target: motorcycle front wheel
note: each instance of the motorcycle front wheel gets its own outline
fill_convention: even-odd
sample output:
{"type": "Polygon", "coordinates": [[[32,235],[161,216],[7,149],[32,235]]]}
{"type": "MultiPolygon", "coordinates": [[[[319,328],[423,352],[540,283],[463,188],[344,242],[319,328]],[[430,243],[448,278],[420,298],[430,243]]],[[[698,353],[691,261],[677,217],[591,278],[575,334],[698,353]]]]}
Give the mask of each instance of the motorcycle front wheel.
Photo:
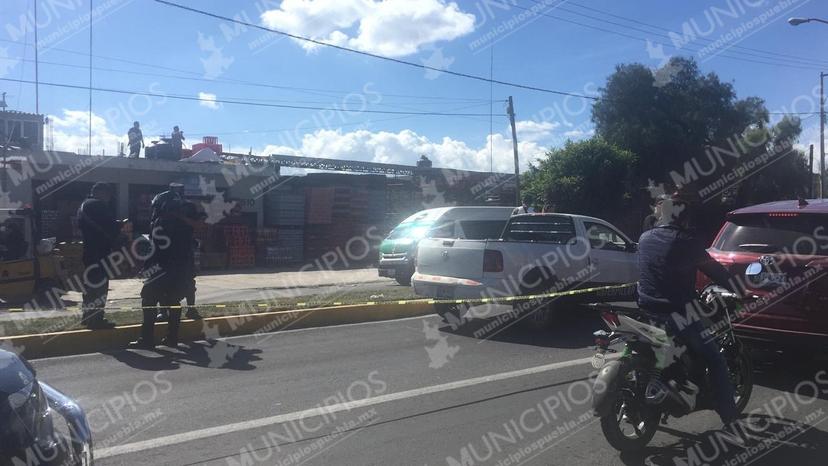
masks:
{"type": "Polygon", "coordinates": [[[643,387],[646,386],[646,381],[643,377],[644,372],[629,361],[618,375],[620,379],[614,396],[613,409],[606,415],[600,418],[602,431],[607,441],[612,447],[621,452],[631,452],[643,449],[655,435],[659,422],[659,414],[648,409],[643,398],[643,387]]]}
{"type": "Polygon", "coordinates": [[[748,404],[753,388],[753,368],[751,356],[745,347],[739,342],[737,351],[735,351],[732,357],[728,357],[728,364],[735,393],[735,402],[738,413],[742,413],[748,404]]]}

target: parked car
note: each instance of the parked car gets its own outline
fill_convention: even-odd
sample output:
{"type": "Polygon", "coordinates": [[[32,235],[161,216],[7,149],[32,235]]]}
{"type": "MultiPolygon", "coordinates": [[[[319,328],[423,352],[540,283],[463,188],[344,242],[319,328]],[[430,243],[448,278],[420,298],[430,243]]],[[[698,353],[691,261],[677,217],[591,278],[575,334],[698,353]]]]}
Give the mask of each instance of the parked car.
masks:
{"type": "Polygon", "coordinates": [[[90,429],[83,410],[70,398],[37,378],[35,370],[24,358],[13,353],[0,349],[0,464],[64,465],[69,466],[91,465],[93,460],[93,449],[90,429]]]}
{"type": "MultiPolygon", "coordinates": [[[[755,295],[764,298],[757,308],[748,310],[747,316],[735,324],[736,333],[759,342],[828,346],[828,200],[809,200],[805,201],[781,201],[757,205],[736,210],[728,214],[727,219],[708,251],[712,257],[729,269],[735,276],[743,278],[748,290],[755,295]]],[[[703,289],[708,283],[703,277],[699,277],[698,288],[703,289]]]]}
{"type": "Polygon", "coordinates": [[[499,238],[513,209],[509,207],[446,207],[423,210],[407,218],[391,231],[386,239],[381,243],[379,261],[379,276],[395,278],[400,285],[409,285],[414,272],[417,246],[421,239],[433,237],[467,239],[499,238]]]}
{"type": "MultiPolygon", "coordinates": [[[[637,245],[610,223],[594,217],[556,213],[552,214],[524,214],[511,217],[498,240],[470,240],[435,238],[422,240],[418,248],[417,268],[412,280],[417,296],[446,299],[497,297],[532,294],[551,289],[562,290],[599,285],[632,283],[638,280],[637,245]]],[[[438,309],[439,312],[456,310],[438,309]]]]}

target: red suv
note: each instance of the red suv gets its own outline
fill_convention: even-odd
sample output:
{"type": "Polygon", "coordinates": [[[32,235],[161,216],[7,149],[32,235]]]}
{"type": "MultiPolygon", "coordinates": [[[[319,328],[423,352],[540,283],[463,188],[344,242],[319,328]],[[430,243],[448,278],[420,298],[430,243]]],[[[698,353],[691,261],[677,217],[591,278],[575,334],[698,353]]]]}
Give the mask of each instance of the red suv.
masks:
{"type": "MultiPolygon", "coordinates": [[[[786,344],[804,344],[828,347],[828,200],[823,200],[778,201],[739,209],[729,213],[726,221],[709,250],[710,255],[742,280],[752,293],[763,298],[755,308],[750,308],[735,327],[742,337],[786,344]]],[[[707,284],[700,280],[699,286],[707,284]]]]}

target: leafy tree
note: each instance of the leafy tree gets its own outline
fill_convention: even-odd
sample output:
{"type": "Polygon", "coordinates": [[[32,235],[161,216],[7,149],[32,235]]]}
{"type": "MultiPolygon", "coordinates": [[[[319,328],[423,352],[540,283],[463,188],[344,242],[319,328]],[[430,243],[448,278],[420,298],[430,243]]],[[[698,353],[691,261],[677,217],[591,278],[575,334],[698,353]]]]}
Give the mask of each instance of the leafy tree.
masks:
{"type": "Polygon", "coordinates": [[[522,183],[525,190],[543,203],[553,205],[556,211],[586,214],[614,221],[622,219],[630,202],[633,177],[638,161],[632,152],[620,149],[600,138],[595,137],[587,140],[576,142],[569,141],[561,148],[550,150],[542,160],[525,174],[522,183]]]}
{"type": "MultiPolygon", "coordinates": [[[[593,107],[592,116],[597,134],[609,143],[630,151],[638,157],[638,167],[633,183],[639,188],[647,187],[651,181],[657,184],[693,186],[704,198],[702,218],[709,220],[705,233],[712,234],[721,222],[722,194],[735,191],[737,204],[730,207],[776,199],[795,198],[809,182],[803,154],[791,147],[801,132],[799,121],[786,118],[773,126],[769,126],[769,114],[762,99],[753,97],[738,100],[732,85],[721,81],[714,73],[702,74],[692,59],[674,58],[655,73],[642,64],[625,64],[617,66],[593,107]],[[748,161],[756,159],[786,144],[784,156],[774,160],[773,164],[754,163],[755,168],[723,181],[723,177],[748,161]]],[[[651,202],[650,197],[644,189],[633,189],[634,205],[641,206],[651,202]]]]}

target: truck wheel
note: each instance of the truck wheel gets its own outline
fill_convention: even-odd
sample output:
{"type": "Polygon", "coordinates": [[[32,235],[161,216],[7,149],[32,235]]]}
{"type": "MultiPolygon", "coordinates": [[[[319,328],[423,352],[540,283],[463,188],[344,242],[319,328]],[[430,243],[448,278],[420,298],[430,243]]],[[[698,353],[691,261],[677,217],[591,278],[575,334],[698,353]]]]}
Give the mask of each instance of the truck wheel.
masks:
{"type": "Polygon", "coordinates": [[[403,269],[398,269],[395,274],[395,279],[399,285],[406,286],[410,286],[412,277],[415,271],[411,268],[405,268],[403,269]]]}
{"type": "Polygon", "coordinates": [[[456,324],[460,321],[463,310],[457,305],[453,304],[449,304],[435,303],[434,307],[436,314],[440,316],[446,323],[452,324],[456,324]]]}

